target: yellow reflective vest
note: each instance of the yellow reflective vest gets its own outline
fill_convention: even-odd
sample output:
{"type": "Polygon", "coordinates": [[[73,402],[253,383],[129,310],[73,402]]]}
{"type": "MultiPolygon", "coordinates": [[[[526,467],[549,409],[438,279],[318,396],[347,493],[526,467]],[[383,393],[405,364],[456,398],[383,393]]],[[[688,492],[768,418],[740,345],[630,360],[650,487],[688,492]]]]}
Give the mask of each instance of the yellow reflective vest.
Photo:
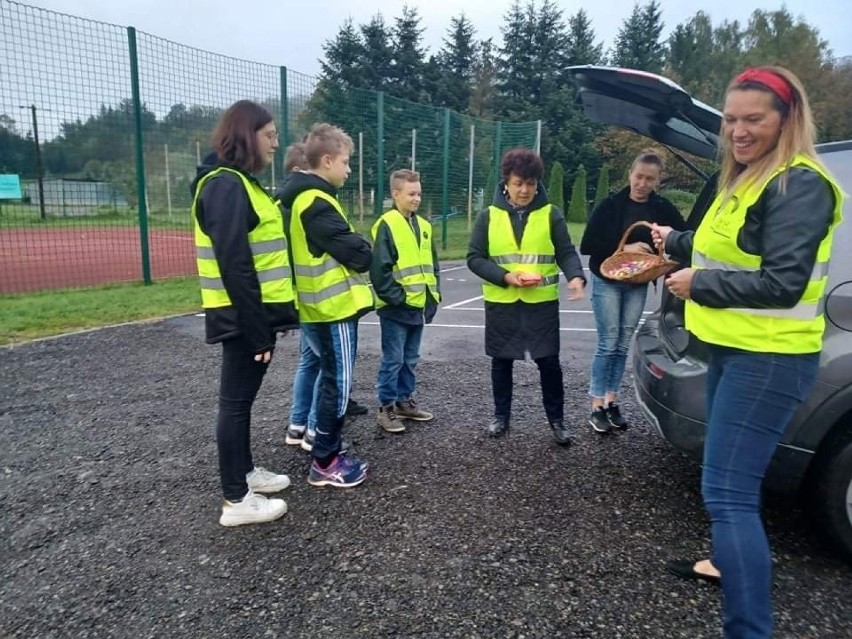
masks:
{"type": "Polygon", "coordinates": [[[489,206],[488,252],[491,259],[509,272],[522,272],[542,275],[542,280],[538,285],[526,287],[503,287],[487,282],[483,282],[483,293],[485,301],[499,303],[512,303],[520,300],[529,303],[539,303],[558,299],[559,273],[555,255],[555,247],[552,240],[550,221],[552,205],[548,204],[529,213],[527,222],[519,246],[516,240],[509,215],[506,210],[493,206],[489,206]]]}
{"type": "Polygon", "coordinates": [[[197,269],[199,276],[203,308],[210,309],[232,306],[232,302],[224,286],[210,236],[203,232],[197,219],[197,207],[201,192],[208,180],[225,172],[231,173],[240,179],[245,189],[252,207],[259,219],[258,225],[248,233],[248,239],[259,284],[263,304],[293,302],[295,297],[291,271],[280,209],[259,184],[250,180],[239,171],[221,166],[203,176],[198,182],[191,210],[193,222],[197,269]]]}
{"type": "MultiPolygon", "coordinates": [[[[843,196],[840,188],[821,166],[804,156],[796,156],[790,166],[806,167],[819,173],[834,189],[835,201],[832,224],[826,236],[819,245],[810,280],[800,300],[791,308],[708,308],[690,300],[685,303],[686,328],[707,343],[756,352],[801,354],[821,351],[825,325],[824,301],[834,229],[840,224],[843,196]]],[[[737,237],[744,223],[748,209],[757,202],[772,179],[788,168],[782,167],[761,184],[744,184],[729,194],[718,194],[694,236],[692,265],[696,270],[709,269],[756,272],[761,269],[762,256],[742,252],[737,243],[737,237]]],[[[807,211],[802,211],[802,222],[806,223],[807,211]]]]}
{"type": "MultiPolygon", "coordinates": [[[[393,265],[392,278],[405,289],[406,305],[420,309],[426,308],[427,290],[436,302],[441,302],[434,270],[431,225],[426,219],[415,214],[420,232],[419,243],[409,219],[395,208],[384,213],[372,226],[371,233],[375,243],[380,223],[386,222],[398,253],[397,262],[393,265]]],[[[377,309],[388,305],[378,297],[377,298],[377,309]]]]}
{"type": "Polygon", "coordinates": [[[327,253],[315,258],[309,249],[307,238],[301,217],[303,212],[318,198],[327,201],[348,223],[348,219],[338,199],[319,189],[309,189],[297,195],[291,207],[290,234],[296,292],[301,323],[326,323],[342,321],[357,315],[363,310],[373,308],[373,292],[364,276],[344,266],[327,253]]]}

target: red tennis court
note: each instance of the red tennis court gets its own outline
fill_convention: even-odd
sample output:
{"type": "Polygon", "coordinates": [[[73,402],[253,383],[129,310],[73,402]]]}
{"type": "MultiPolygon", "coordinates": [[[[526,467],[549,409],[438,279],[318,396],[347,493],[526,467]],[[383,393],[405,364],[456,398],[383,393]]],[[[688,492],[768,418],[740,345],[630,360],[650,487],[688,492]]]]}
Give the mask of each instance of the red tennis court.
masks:
{"type": "MultiPolygon", "coordinates": [[[[0,294],[18,293],[41,290],[90,286],[143,280],[141,243],[139,230],[131,227],[126,228],[12,229],[0,229],[0,294]]],[[[195,274],[193,235],[189,231],[171,230],[154,230],[149,232],[149,244],[151,276],[158,279],[195,274]]]]}

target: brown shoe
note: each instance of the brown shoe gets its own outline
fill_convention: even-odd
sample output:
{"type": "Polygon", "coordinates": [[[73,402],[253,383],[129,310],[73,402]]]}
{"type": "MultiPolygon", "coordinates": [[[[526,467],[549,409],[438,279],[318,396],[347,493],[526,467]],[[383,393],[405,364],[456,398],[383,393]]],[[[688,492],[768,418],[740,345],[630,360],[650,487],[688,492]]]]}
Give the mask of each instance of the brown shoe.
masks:
{"type": "Polygon", "coordinates": [[[416,404],[413,399],[409,399],[402,402],[396,402],[395,412],[398,417],[409,419],[416,421],[428,421],[433,419],[433,413],[420,409],[416,404]]]}
{"type": "Polygon", "coordinates": [[[377,416],[377,424],[385,431],[389,433],[401,433],[405,431],[405,426],[397,417],[393,404],[388,404],[390,405],[380,407],[377,416]]]}

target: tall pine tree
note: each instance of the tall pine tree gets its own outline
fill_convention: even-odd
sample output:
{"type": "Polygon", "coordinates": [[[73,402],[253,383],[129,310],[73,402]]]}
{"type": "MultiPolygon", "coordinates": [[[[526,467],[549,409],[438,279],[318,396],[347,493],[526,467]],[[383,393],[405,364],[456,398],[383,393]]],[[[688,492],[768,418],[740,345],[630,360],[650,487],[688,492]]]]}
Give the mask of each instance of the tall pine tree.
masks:
{"type": "Polygon", "coordinates": [[[452,18],[442,48],[437,57],[440,78],[435,99],[435,104],[448,107],[460,113],[467,112],[470,105],[477,62],[477,52],[476,31],[472,22],[463,13],[452,18]]]}
{"type": "Polygon", "coordinates": [[[666,51],[665,46],[661,39],[661,34],[664,26],[659,5],[656,0],[652,0],[642,7],[635,3],[631,16],[625,20],[617,35],[614,49],[611,56],[613,64],[617,66],[639,69],[654,73],[662,73],[666,51]]]}

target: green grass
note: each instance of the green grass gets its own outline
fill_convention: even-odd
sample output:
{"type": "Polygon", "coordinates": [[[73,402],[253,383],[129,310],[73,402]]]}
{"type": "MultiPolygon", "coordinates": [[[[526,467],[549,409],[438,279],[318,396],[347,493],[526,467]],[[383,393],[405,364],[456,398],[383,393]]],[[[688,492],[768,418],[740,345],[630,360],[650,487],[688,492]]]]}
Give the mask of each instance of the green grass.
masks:
{"type": "MultiPolygon", "coordinates": [[[[68,207],[63,213],[62,206],[51,205],[47,210],[47,218],[41,219],[38,205],[1,203],[0,208],[0,229],[60,228],[79,227],[93,228],[138,227],[139,223],[138,210],[126,208],[114,209],[110,206],[88,207],[68,207]]],[[[183,229],[187,230],[191,229],[189,209],[183,208],[174,208],[170,217],[166,211],[149,211],[148,224],[150,229],[183,229]]]]}
{"type": "Polygon", "coordinates": [[[158,281],[148,287],[142,284],[128,284],[94,288],[42,292],[29,294],[0,296],[0,345],[8,345],[37,338],[61,334],[89,328],[191,312],[201,309],[197,277],[188,277],[158,281]]]}
{"type": "MultiPolygon", "coordinates": [[[[192,312],[200,309],[200,297],[196,277],[165,280],[159,280],[148,286],[139,283],[14,295],[0,295],[0,345],[7,345],[44,337],[95,327],[192,312]]],[[[433,221],[433,229],[441,260],[460,260],[466,257],[469,234],[466,217],[459,216],[447,219],[446,231],[447,247],[442,250],[443,228],[441,219],[433,221]]],[[[569,224],[569,232],[574,243],[578,245],[585,225],[569,224]]],[[[366,218],[362,226],[354,220],[357,230],[368,233],[374,218],[366,218]]]]}

